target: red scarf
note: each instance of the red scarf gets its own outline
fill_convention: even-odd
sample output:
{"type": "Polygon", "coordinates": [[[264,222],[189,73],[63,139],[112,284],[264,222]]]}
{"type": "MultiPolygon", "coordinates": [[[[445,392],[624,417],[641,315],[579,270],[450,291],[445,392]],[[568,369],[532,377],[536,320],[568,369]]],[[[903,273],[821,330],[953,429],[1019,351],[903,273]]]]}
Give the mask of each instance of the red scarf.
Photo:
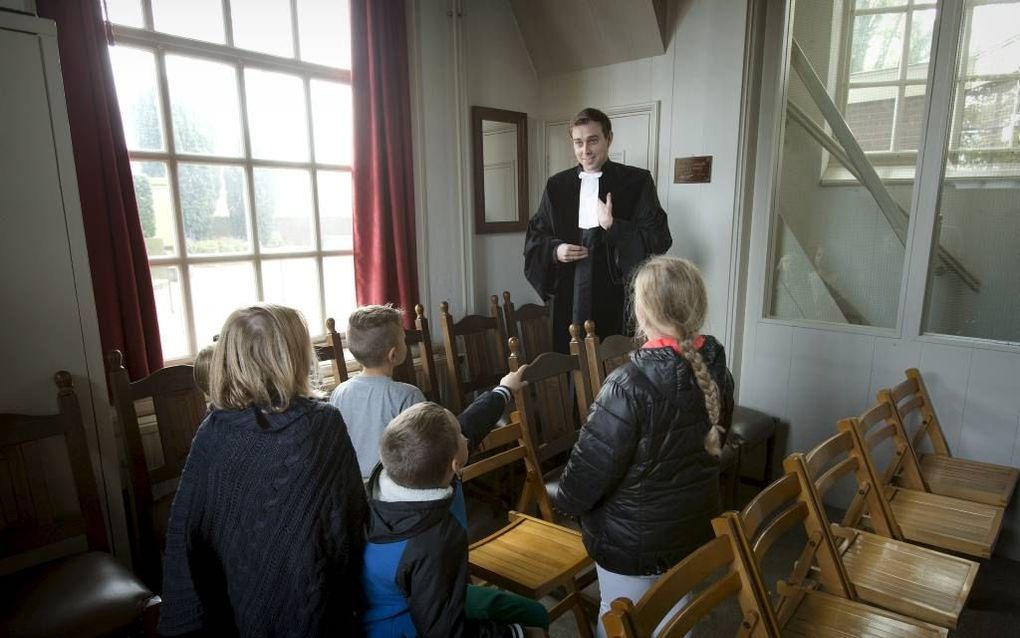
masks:
{"type": "MultiPolygon", "coordinates": [[[[648,341],[641,348],[655,348],[670,347],[678,354],[682,355],[682,349],[679,342],[675,337],[663,337],[648,341]]],[[[703,347],[705,339],[703,335],[699,335],[693,342],[693,345],[696,350],[700,350],[703,347]]]]}

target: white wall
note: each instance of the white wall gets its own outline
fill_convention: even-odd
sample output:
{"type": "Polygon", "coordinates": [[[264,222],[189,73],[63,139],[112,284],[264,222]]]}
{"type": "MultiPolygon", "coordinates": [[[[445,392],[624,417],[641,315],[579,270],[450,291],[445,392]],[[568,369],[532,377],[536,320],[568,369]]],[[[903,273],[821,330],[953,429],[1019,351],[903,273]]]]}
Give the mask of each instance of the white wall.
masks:
{"type": "MultiPolygon", "coordinates": [[[[918,335],[915,327],[901,325],[885,330],[807,324],[763,319],[772,215],[772,190],[778,143],[780,68],[782,54],[783,0],[769,0],[768,27],[762,76],[765,88],[762,98],[749,260],[750,267],[739,402],[782,418],[787,439],[784,452],[808,450],[835,433],[837,420],[860,414],[874,403],[877,390],[903,381],[905,368],[918,367],[924,376],[952,450],[956,456],[1020,467],[1020,350],[987,342],[918,335]]],[[[1014,502],[1008,510],[997,551],[1013,558],[1020,558],[1020,515],[1014,502]]],[[[904,305],[923,303],[924,286],[908,287],[904,305]]],[[[919,253],[928,248],[920,245],[907,259],[905,271],[918,267],[919,253]]],[[[968,209],[945,198],[942,206],[952,203],[960,210],[968,209]]],[[[1002,320],[1016,320],[1007,313],[996,314],[1002,320]]],[[[856,189],[838,189],[850,194],[856,189]]]]}
{"type": "Polygon", "coordinates": [[[690,0],[672,3],[670,46],[665,55],[551,77],[538,80],[507,0],[463,0],[463,17],[447,16],[447,3],[413,2],[419,34],[423,105],[428,272],[422,291],[431,296],[432,313],[444,297],[458,314],[459,285],[472,284],[474,310],[485,311],[488,295],[509,290],[517,301],[538,301],[523,275],[524,232],[477,236],[469,229],[473,216],[470,195],[470,141],[467,128],[467,105],[480,105],[526,112],[529,116],[529,167],[530,209],[536,209],[544,184],[544,122],[566,119],[585,106],[605,108],[658,101],[660,105],[657,182],[660,199],[669,216],[674,245],[669,253],[693,259],[704,271],[710,288],[709,330],[721,336],[725,333],[727,300],[730,290],[730,270],[746,9],[745,1],[690,0]],[[672,185],[673,157],[713,155],[713,181],[702,185],[672,185]],[[465,71],[459,88],[455,60],[461,55],[465,71]],[[458,159],[454,139],[459,124],[463,149],[458,159]],[[459,262],[465,259],[471,272],[463,277],[459,262]],[[462,228],[468,229],[463,246],[456,243],[462,228]],[[458,46],[456,30],[464,37],[458,46]],[[464,102],[457,103],[458,89],[464,102]]]}

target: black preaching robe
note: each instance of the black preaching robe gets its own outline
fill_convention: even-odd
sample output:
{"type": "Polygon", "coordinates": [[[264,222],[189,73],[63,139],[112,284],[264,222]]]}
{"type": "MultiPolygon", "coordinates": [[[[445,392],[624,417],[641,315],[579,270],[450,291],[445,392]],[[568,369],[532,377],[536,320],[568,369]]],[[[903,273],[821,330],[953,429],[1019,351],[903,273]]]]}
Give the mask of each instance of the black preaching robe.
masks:
{"type": "Polygon", "coordinates": [[[529,222],[524,251],[526,277],[544,301],[552,303],[554,349],[566,353],[569,347],[568,325],[594,319],[598,336],[631,333],[627,319],[626,285],[635,267],[648,256],[664,253],[672,243],[666,215],[659,202],[650,171],[607,161],[603,166],[599,186],[599,199],[604,202],[608,192],[612,194],[614,223],[607,232],[599,226],[584,230],[577,227],[580,189],[579,166],[559,173],[549,178],[538,210],[529,222]],[[555,256],[556,247],[563,242],[589,247],[589,257],[576,262],[560,263],[555,256]]]}

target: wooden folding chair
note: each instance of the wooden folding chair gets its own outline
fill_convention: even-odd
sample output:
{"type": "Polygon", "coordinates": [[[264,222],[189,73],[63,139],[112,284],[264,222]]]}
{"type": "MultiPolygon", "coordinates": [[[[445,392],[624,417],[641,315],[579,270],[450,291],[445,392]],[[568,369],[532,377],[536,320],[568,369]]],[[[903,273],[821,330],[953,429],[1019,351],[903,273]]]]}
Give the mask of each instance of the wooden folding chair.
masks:
{"type": "Polygon", "coordinates": [[[132,511],[131,529],[134,566],[145,582],[156,591],[160,590],[162,574],[162,554],[170,509],[193,438],[207,411],[205,396],[195,385],[192,365],[180,365],[163,368],[140,380],[131,382],[123,363],[123,355],[116,349],[106,355],[110,369],[109,380],[117,417],[124,434],[128,458],[132,511]],[[146,407],[151,403],[158,445],[151,463],[147,461],[137,410],[140,402],[146,407]]]}
{"type": "Polygon", "coordinates": [[[739,514],[738,535],[748,558],[759,571],[774,543],[785,534],[800,524],[806,533],[808,541],[791,568],[790,576],[777,584],[778,601],[774,609],[783,636],[944,636],[948,635],[946,629],[890,611],[871,606],[856,600],[857,592],[846,571],[828,529],[821,525],[816,502],[804,493],[801,480],[794,474],[786,474],[762,490],[739,514]]]}
{"type": "Polygon", "coordinates": [[[1017,483],[1020,472],[1017,468],[953,457],[951,453],[920,372],[912,367],[906,371],[907,379],[890,390],[881,390],[877,398],[890,402],[893,406],[897,417],[903,426],[909,422],[914,414],[919,414],[920,425],[909,440],[926,487],[933,493],[1004,507],[1009,503],[1017,483]],[[933,453],[920,453],[926,437],[930,443],[933,453]]]}
{"type": "Polygon", "coordinates": [[[416,315],[413,329],[405,329],[405,339],[408,349],[408,353],[403,363],[394,370],[394,379],[418,387],[429,401],[440,402],[435,368],[431,335],[424,312],[424,307],[420,304],[416,304],[414,309],[416,315]],[[417,359],[413,356],[417,350],[417,359]]]}
{"type": "Polygon", "coordinates": [[[518,338],[521,342],[522,363],[529,362],[542,353],[553,351],[553,339],[551,317],[549,306],[529,303],[517,308],[512,301],[510,291],[503,291],[503,313],[505,334],[507,338],[518,338]]]}
{"type": "Polygon", "coordinates": [[[330,361],[335,384],[338,385],[348,380],[349,376],[341,336],[335,329],[335,320],[331,317],[326,319],[326,340],[324,344],[315,344],[314,348],[318,361],[330,361]]]}
{"type": "MultiPolygon", "coordinates": [[[[811,523],[816,529],[829,530],[834,538],[836,550],[854,587],[858,600],[915,618],[953,629],[968,597],[979,566],[976,562],[884,536],[855,529],[851,526],[830,523],[823,505],[824,496],[845,477],[856,480],[859,461],[853,453],[852,434],[843,432],[828,439],[806,454],[794,453],[784,461],[784,469],[799,476],[803,496],[815,503],[809,514],[818,519],[811,523]]],[[[870,504],[874,528],[888,529],[878,495],[866,484],[857,483],[858,505],[870,504]]],[[[855,506],[848,514],[853,525],[859,522],[862,508],[855,506]]]]}
{"type": "Polygon", "coordinates": [[[569,610],[573,611],[581,637],[592,638],[591,624],[584,612],[580,591],[585,581],[581,579],[593,569],[593,562],[583,546],[580,533],[553,523],[552,507],[541,482],[539,468],[528,430],[521,422],[519,412],[514,412],[508,425],[496,428],[484,439],[480,447],[487,455],[468,464],[463,470],[462,480],[465,484],[481,476],[514,463],[523,462],[525,473],[525,490],[521,495],[518,509],[525,509],[529,500],[537,500],[541,519],[513,511],[508,512],[509,525],[470,545],[469,566],[472,575],[512,592],[536,600],[561,589],[567,594],[548,613],[553,620],[569,610]]]}
{"type": "Polygon", "coordinates": [[[440,304],[440,319],[443,335],[449,384],[449,407],[452,412],[459,413],[470,403],[472,395],[495,387],[507,371],[505,349],[506,342],[497,298],[494,294],[490,298],[490,316],[468,315],[456,322],[450,314],[448,301],[440,304]]]}
{"type": "MultiPolygon", "coordinates": [[[[587,407],[591,401],[588,384],[582,372],[579,356],[549,352],[539,355],[525,370],[522,378],[530,384],[515,397],[516,408],[522,421],[529,432],[540,464],[571,449],[578,438],[578,428],[587,416],[587,407]]],[[[520,341],[512,337],[509,341],[510,355],[508,363],[511,371],[515,371],[523,365],[520,356],[520,341]]]]}
{"type": "Polygon", "coordinates": [[[610,610],[601,618],[609,638],[645,638],[650,636],[662,622],[659,638],[681,638],[712,610],[729,597],[736,596],[743,614],[740,626],[736,634],[738,638],[772,638],[780,635],[776,619],[757,571],[748,569],[733,529],[736,521],[731,517],[719,517],[712,522],[716,537],[689,555],[668,571],[636,602],[624,597],[612,601],[610,610]],[[722,569],[724,574],[706,586],[670,619],[665,617],[681,599],[722,569]]]}
{"type": "Polygon", "coordinates": [[[857,418],[843,419],[838,425],[840,430],[852,433],[855,453],[859,462],[858,470],[860,483],[869,482],[887,508],[885,512],[892,537],[982,558],[990,558],[1003,522],[1003,508],[927,492],[915,457],[890,402],[882,401],[857,418]],[[879,471],[880,445],[888,441],[892,444],[891,459],[883,470],[879,471]],[[892,482],[898,476],[898,485],[892,482]]]}
{"type": "Polygon", "coordinates": [[[24,558],[24,554],[84,537],[85,550],[0,576],[0,634],[7,636],[94,636],[156,634],[160,599],[110,553],[105,523],[78,400],[68,371],[56,373],[58,414],[39,415],[0,414],[0,560],[24,558]],[[77,512],[63,497],[76,494],[77,512]]]}
{"type": "Polygon", "coordinates": [[[597,395],[606,376],[616,368],[626,362],[630,353],[637,349],[639,345],[635,338],[622,335],[612,335],[600,340],[595,331],[596,327],[594,321],[588,319],[584,324],[586,335],[584,340],[591,391],[593,396],[597,395]]]}

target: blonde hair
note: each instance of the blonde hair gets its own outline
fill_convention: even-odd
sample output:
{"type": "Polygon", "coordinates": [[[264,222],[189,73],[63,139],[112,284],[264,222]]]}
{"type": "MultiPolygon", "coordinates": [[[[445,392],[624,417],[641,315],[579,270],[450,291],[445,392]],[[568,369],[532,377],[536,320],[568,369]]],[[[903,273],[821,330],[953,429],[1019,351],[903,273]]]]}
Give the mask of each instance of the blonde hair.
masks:
{"type": "Polygon", "coordinates": [[[293,398],[300,396],[311,397],[319,393],[313,388],[311,375],[316,358],[305,320],[296,309],[268,303],[237,309],[227,318],[220,333],[212,358],[209,377],[212,403],[220,409],[244,409],[252,405],[269,412],[282,412],[288,409],[293,398]]]}
{"type": "Polygon", "coordinates": [[[450,411],[436,403],[424,402],[412,406],[395,417],[384,430],[380,443],[380,459],[387,474],[393,481],[404,487],[420,489],[443,487],[458,450],[461,431],[457,421],[450,411]]]}
{"type": "Polygon", "coordinates": [[[388,353],[392,348],[399,347],[399,342],[405,338],[402,325],[403,311],[388,304],[386,305],[370,305],[356,309],[348,318],[347,345],[355,359],[364,366],[375,368],[386,363],[388,353]]]}
{"type": "Polygon", "coordinates": [[[704,396],[706,409],[712,426],[705,438],[705,450],[717,457],[721,452],[724,430],[721,424],[721,401],[718,387],[693,342],[693,337],[703,326],[708,309],[707,293],[703,278],[697,267],[688,260],[664,256],[652,256],[637,268],[632,282],[634,306],[639,332],[644,333],[648,323],[676,337],[680,343],[682,355],[691,367],[696,381],[704,396]]]}
{"type": "Polygon", "coordinates": [[[201,349],[196,356],[193,365],[193,378],[197,387],[208,397],[210,393],[210,365],[213,353],[215,349],[215,344],[211,344],[201,349]]]}

